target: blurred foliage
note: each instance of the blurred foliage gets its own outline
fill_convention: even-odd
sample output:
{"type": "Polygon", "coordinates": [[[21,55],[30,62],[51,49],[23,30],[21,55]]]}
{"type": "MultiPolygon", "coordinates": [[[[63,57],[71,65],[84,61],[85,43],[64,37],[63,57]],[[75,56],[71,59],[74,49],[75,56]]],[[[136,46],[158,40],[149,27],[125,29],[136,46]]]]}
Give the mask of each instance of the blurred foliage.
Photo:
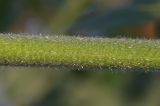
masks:
{"type": "Polygon", "coordinates": [[[12,18],[12,12],[10,11],[11,3],[13,3],[9,1],[11,0],[1,0],[0,3],[0,31],[2,32],[6,31],[10,24],[13,19],[12,20],[13,16],[12,18]]]}
{"type": "Polygon", "coordinates": [[[76,0],[67,0],[65,5],[61,7],[57,15],[54,19],[51,25],[54,33],[65,33],[68,29],[72,23],[74,23],[77,18],[78,18],[80,14],[78,13],[81,13],[86,7],[89,3],[89,0],[80,0],[82,1],[76,0]]]}
{"type": "MultiPolygon", "coordinates": [[[[157,20],[151,10],[157,9],[152,7],[148,7],[152,5],[157,5],[158,0],[140,0],[142,1],[134,0],[106,0],[99,0],[101,1],[93,0],[80,0],[82,1],[74,0],[40,0],[42,1],[36,0],[24,0],[22,1],[18,0],[14,0],[17,2],[11,3],[11,8],[20,8],[18,9],[14,9],[14,16],[16,12],[16,17],[21,20],[22,18],[22,22],[18,23],[19,20],[14,20],[14,17],[12,20],[15,24],[21,28],[24,27],[24,30],[18,30],[18,32],[23,32],[32,33],[36,32],[41,33],[47,32],[45,33],[64,34],[73,35],[73,34],[77,35],[92,36],[111,36],[109,37],[118,36],[125,36],[140,37],[147,36],[148,33],[151,39],[153,36],[152,35],[156,36],[158,32],[156,27],[154,31],[150,31],[146,32],[138,30],[148,25],[146,24],[157,20]]],[[[12,32],[17,32],[17,28],[15,31],[14,28],[15,26],[10,27],[12,32]]],[[[7,19],[8,15],[4,18],[7,19]]],[[[11,9],[10,12],[5,13],[11,13],[11,9]]],[[[158,12],[153,12],[156,13],[158,12]]]]}
{"type": "MultiPolygon", "coordinates": [[[[92,33],[97,32],[94,34],[99,35],[105,35],[110,32],[109,36],[114,36],[111,33],[115,33],[115,31],[120,34],[122,35],[124,34],[120,32],[122,31],[118,31],[116,30],[122,29],[133,26],[143,25],[146,22],[153,19],[149,14],[139,11],[138,10],[131,7],[126,7],[128,8],[119,8],[108,12],[102,13],[94,17],[87,20],[87,19],[82,22],[77,23],[74,27],[73,25],[73,31],[80,30],[87,32],[87,31],[94,32],[92,33]]],[[[89,35],[89,33],[87,33],[84,35],[89,35]]]]}
{"type": "MultiPolygon", "coordinates": [[[[45,33],[44,29],[46,28],[46,33],[65,34],[73,35],[73,34],[77,35],[98,36],[111,36],[109,37],[120,35],[120,36],[124,35],[126,36],[130,35],[135,36],[145,35],[145,33],[141,32],[138,33],[138,29],[146,26],[146,24],[152,21],[156,21],[155,14],[152,13],[152,11],[156,10],[154,13],[158,15],[156,11],[158,10],[156,5],[160,2],[157,0],[106,0],[99,0],[101,1],[93,0],[49,0],[11,0],[13,1],[2,0],[0,4],[2,9],[1,10],[2,15],[0,20],[2,21],[3,28],[0,27],[1,31],[8,32],[7,31],[17,32],[34,33],[34,32],[41,33],[45,33]],[[4,28],[5,24],[8,29],[5,31],[4,28]],[[12,22],[13,24],[8,24],[12,22]],[[24,27],[23,29],[22,31],[22,27],[24,27]]],[[[152,33],[157,34],[153,32],[147,33],[152,35],[152,33]]],[[[159,31],[154,31],[157,32],[159,31]]]]}

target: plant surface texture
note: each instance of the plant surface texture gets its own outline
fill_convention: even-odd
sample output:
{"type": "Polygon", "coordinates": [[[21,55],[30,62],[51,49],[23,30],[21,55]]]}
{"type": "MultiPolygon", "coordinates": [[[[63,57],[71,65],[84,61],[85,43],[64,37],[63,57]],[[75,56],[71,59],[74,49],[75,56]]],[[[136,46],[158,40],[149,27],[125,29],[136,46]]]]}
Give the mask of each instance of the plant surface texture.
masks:
{"type": "Polygon", "coordinates": [[[121,39],[115,38],[98,38],[80,37],[58,36],[36,36],[22,35],[0,34],[0,65],[6,65],[29,66],[60,66],[79,67],[83,68],[87,67],[108,68],[124,68],[132,69],[130,68],[155,69],[160,69],[160,41],[158,40],[135,39],[119,38],[121,39]]]}

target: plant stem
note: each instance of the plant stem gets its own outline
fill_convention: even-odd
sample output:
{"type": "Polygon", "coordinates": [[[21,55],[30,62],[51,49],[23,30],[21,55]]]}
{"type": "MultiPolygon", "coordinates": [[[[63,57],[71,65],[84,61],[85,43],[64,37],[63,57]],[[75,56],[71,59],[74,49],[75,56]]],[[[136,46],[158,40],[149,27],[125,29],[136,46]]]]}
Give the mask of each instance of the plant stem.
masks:
{"type": "Polygon", "coordinates": [[[61,66],[65,65],[72,66],[81,66],[83,69],[83,66],[88,67],[92,66],[99,67],[119,67],[130,68],[134,67],[145,68],[155,68],[160,69],[160,41],[158,40],[135,39],[129,39],[123,38],[119,39],[113,38],[100,38],[78,37],[74,37],[60,36],[62,37],[54,36],[53,37],[47,36],[34,36],[14,35],[0,34],[0,65],[23,65],[27,66],[29,65],[52,66],[57,65],[61,66]]]}

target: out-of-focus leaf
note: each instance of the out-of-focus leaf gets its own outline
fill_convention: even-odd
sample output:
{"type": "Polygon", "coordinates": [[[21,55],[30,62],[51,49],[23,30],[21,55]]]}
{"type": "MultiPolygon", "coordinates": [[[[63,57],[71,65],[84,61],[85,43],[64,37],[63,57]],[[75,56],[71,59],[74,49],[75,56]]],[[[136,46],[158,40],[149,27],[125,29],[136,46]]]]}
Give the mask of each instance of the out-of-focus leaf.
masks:
{"type": "Polygon", "coordinates": [[[9,0],[0,0],[0,31],[3,32],[1,31],[6,31],[9,25],[11,20],[12,20],[11,13],[10,14],[11,4],[12,2],[9,0]]]}
{"type": "Polygon", "coordinates": [[[125,98],[127,101],[131,101],[135,102],[135,100],[138,100],[143,98],[148,90],[150,89],[148,88],[152,86],[149,85],[151,85],[154,78],[154,74],[152,73],[147,73],[138,71],[136,72],[131,73],[130,80],[128,80],[128,84],[126,85],[124,89],[124,93],[123,93],[125,98]]]}
{"type": "Polygon", "coordinates": [[[154,3],[160,0],[133,0],[133,5],[135,5],[148,4],[154,3]]]}
{"type": "Polygon", "coordinates": [[[160,2],[156,2],[158,3],[147,5],[143,5],[139,7],[142,11],[147,12],[154,16],[154,18],[155,16],[158,21],[160,18],[160,2]]]}
{"type": "Polygon", "coordinates": [[[107,11],[103,13],[99,14],[94,17],[79,21],[78,21],[74,24],[70,30],[70,31],[74,33],[78,33],[88,35],[103,35],[111,32],[116,30],[117,29],[122,28],[126,28],[132,26],[141,25],[150,20],[153,20],[153,16],[152,18],[149,13],[143,12],[136,8],[132,7],[127,7],[125,8],[118,8],[113,10],[107,11]]]}
{"type": "Polygon", "coordinates": [[[79,17],[81,12],[86,8],[89,3],[90,0],[67,0],[64,6],[63,4],[62,6],[57,14],[50,23],[52,29],[54,33],[65,33],[75,20],[79,17]]]}
{"type": "Polygon", "coordinates": [[[23,0],[23,4],[28,10],[28,8],[32,10],[33,11],[40,12],[38,13],[45,14],[41,12],[46,12],[47,10],[51,10],[49,11],[53,10],[51,11],[55,10],[64,3],[65,0],[25,0],[24,2],[23,0]]]}

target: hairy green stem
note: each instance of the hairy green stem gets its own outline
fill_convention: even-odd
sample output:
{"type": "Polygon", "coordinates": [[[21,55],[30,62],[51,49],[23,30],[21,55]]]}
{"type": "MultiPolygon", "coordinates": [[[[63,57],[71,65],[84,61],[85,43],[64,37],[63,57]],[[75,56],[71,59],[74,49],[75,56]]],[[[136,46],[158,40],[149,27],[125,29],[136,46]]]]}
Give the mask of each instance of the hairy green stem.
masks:
{"type": "Polygon", "coordinates": [[[79,66],[84,67],[82,66],[111,67],[109,66],[114,67],[114,66],[119,67],[130,68],[134,67],[147,68],[155,68],[159,69],[160,67],[160,41],[158,40],[133,39],[129,39],[123,38],[119,39],[101,38],[73,37],[59,36],[61,37],[55,36],[52,37],[48,36],[34,36],[14,35],[0,34],[0,64],[3,65],[40,65],[45,66],[45,65],[49,66],[60,65],[58,66],[64,65],[75,66],[79,66]]]}

